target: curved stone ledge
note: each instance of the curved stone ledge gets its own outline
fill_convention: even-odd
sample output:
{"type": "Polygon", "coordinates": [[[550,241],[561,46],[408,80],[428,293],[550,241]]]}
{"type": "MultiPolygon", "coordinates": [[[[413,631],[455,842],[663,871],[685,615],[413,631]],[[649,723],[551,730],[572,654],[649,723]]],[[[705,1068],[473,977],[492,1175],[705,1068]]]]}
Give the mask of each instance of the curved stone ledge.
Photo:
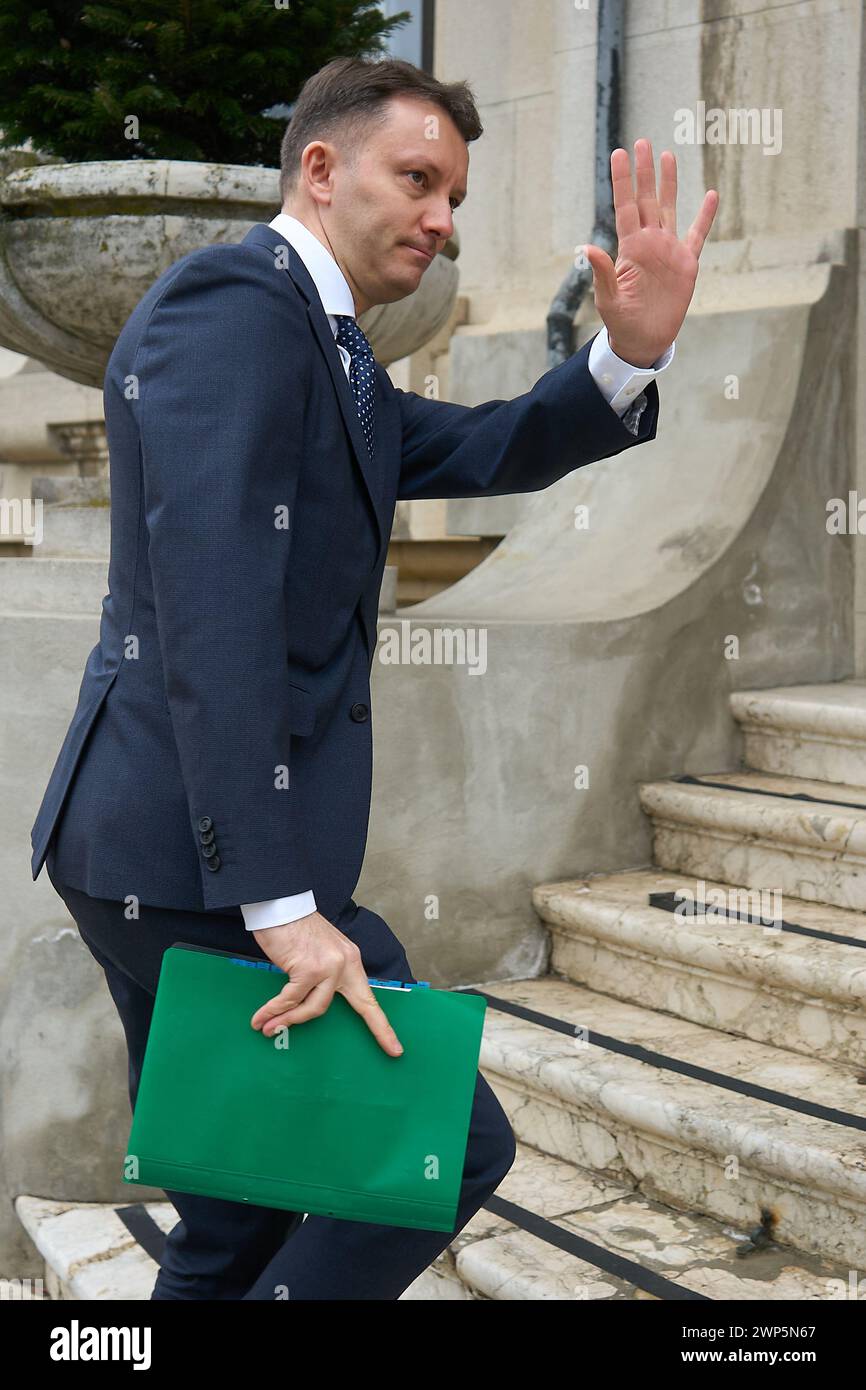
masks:
{"type": "MultiPolygon", "coordinates": [[[[534,884],[650,862],[653,829],[638,796],[639,785],[677,774],[738,767],[743,737],[728,704],[731,690],[837,680],[850,674],[853,538],[826,532],[826,500],[846,496],[854,461],[853,315],[857,258],[849,235],[799,245],[803,255],[824,259],[796,262],[794,245],[780,248],[773,268],[769,249],[737,245],[718,255],[679,336],[675,362],[660,380],[660,429],[655,441],[576,471],[544,491],[515,499],[527,509],[492,553],[452,587],[394,615],[419,642],[452,632],[483,651],[483,662],[428,659],[373,666],[376,740],[370,839],[358,893],[403,925],[409,958],[424,978],[453,984],[542,971],[548,945],[530,904],[534,884]],[[575,506],[589,507],[589,530],[575,530],[575,506]],[[433,895],[438,902],[435,932],[421,907],[433,895]],[[739,400],[725,399],[730,377],[739,377],[739,400]]],[[[465,399],[489,399],[501,359],[484,325],[471,325],[471,354],[461,327],[452,340],[452,377],[465,399]],[[460,376],[459,362],[474,366],[468,379],[460,376]]],[[[866,818],[848,848],[866,852],[866,818]]],[[[745,883],[742,874],[708,871],[705,876],[745,883]]],[[[522,365],[542,361],[526,339],[522,365]]]]}

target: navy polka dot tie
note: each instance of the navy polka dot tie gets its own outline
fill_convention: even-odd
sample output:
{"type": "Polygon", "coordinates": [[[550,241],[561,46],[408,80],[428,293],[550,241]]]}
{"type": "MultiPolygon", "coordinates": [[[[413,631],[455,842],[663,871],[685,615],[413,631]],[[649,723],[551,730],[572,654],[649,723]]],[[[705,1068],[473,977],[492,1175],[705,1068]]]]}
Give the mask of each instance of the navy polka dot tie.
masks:
{"type": "Polygon", "coordinates": [[[351,359],[349,378],[371,459],[374,452],[374,440],[375,362],[374,355],[366,336],[353,317],[348,315],[334,315],[337,325],[336,342],[348,351],[351,359]]]}

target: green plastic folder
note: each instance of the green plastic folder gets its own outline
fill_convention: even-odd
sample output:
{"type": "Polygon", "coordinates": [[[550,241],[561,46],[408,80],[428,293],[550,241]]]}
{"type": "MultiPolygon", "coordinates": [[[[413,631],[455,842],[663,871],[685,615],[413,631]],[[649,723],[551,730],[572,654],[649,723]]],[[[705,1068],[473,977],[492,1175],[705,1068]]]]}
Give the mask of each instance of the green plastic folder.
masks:
{"type": "Polygon", "coordinates": [[[268,962],[177,942],[164,953],[124,1167],[124,1182],[345,1219],[443,1231],[454,1229],[475,1087],[486,1003],[482,995],[434,989],[425,984],[369,983],[405,1050],[398,1058],[385,1054],[363,1020],[338,993],[323,1015],[281,1030],[271,1039],[251,1027],[250,1018],[286,982],[286,974],[268,962]]]}

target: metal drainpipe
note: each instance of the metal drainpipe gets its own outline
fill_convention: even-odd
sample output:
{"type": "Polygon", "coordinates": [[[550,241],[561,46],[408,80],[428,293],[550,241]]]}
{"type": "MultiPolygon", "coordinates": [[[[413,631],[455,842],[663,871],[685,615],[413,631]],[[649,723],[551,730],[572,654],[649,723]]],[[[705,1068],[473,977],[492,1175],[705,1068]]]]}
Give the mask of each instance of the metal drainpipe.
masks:
{"type": "MultiPolygon", "coordinates": [[[[616,238],[610,170],[610,154],[620,143],[620,77],[622,68],[624,0],[599,0],[598,22],[595,145],[595,221],[589,241],[599,246],[615,259],[616,238]]],[[[581,269],[574,265],[564,279],[552,301],[547,318],[547,368],[561,364],[574,353],[574,321],[586,293],[592,289],[592,268],[586,263],[581,269]]]]}

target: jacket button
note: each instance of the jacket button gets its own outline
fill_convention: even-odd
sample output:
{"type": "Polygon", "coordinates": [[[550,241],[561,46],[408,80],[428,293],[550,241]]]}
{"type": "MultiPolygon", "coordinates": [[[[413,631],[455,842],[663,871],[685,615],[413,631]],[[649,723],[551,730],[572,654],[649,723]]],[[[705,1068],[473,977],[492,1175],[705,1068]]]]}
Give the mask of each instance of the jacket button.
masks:
{"type": "Polygon", "coordinates": [[[217,855],[217,849],[216,845],[212,843],[210,843],[203,845],[202,852],[206,859],[209,859],[217,855]]]}
{"type": "Polygon", "coordinates": [[[213,825],[212,819],[208,816],[203,816],[199,821],[198,826],[200,831],[207,831],[211,829],[213,825]]]}
{"type": "Polygon", "coordinates": [[[219,869],[221,861],[218,855],[206,860],[206,865],[209,870],[214,871],[219,869]]]}
{"type": "Polygon", "coordinates": [[[200,841],[203,845],[210,844],[215,838],[215,833],[213,829],[201,831],[199,835],[200,841]]]}
{"type": "Polygon", "coordinates": [[[350,717],[357,722],[361,722],[367,719],[368,715],[368,708],[366,704],[359,702],[353,704],[350,710],[350,717]]]}

